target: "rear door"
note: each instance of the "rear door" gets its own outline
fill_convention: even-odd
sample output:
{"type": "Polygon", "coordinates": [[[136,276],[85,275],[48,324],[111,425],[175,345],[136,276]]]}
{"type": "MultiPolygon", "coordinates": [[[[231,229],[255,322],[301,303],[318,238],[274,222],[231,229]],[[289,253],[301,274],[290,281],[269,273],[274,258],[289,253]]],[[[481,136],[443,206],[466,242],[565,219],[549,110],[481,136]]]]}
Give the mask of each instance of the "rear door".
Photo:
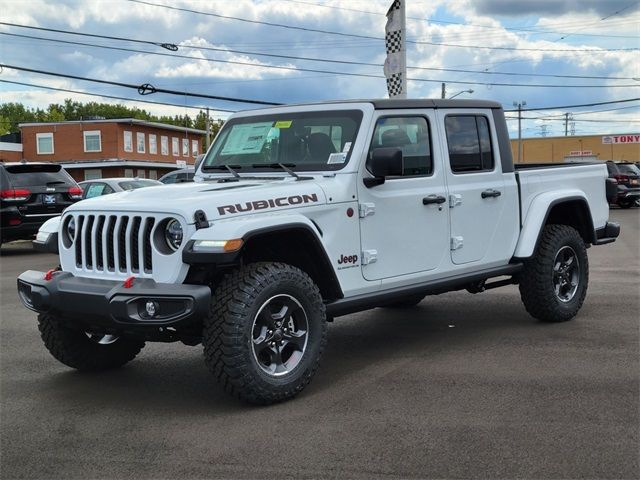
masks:
{"type": "Polygon", "coordinates": [[[475,263],[481,265],[490,264],[496,261],[506,261],[512,254],[511,248],[512,238],[518,227],[518,211],[517,189],[513,172],[509,176],[509,184],[506,184],[499,160],[498,144],[493,127],[493,118],[489,110],[485,113],[453,109],[439,111],[440,123],[444,128],[442,139],[444,143],[446,179],[449,193],[450,231],[451,262],[458,265],[475,263]]]}
{"type": "MultiPolygon", "coordinates": [[[[434,272],[447,259],[448,243],[448,219],[444,173],[441,159],[434,157],[433,139],[438,137],[434,130],[435,114],[431,111],[424,112],[398,111],[378,111],[374,118],[375,124],[368,155],[377,147],[396,147],[402,149],[404,161],[403,176],[388,177],[383,184],[367,188],[362,181],[358,181],[358,193],[360,205],[361,244],[363,256],[361,262],[363,275],[366,280],[378,280],[425,272],[434,272]]],[[[362,176],[370,176],[363,161],[362,176]]]]}

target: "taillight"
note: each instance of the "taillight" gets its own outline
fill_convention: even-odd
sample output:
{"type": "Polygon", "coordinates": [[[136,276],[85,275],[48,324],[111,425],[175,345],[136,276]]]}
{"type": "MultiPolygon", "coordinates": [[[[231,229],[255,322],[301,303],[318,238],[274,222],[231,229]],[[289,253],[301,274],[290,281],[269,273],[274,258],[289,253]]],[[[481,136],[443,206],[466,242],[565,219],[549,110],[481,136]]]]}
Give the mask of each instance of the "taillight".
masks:
{"type": "Polygon", "coordinates": [[[71,187],[68,189],[68,193],[71,199],[78,200],[82,198],[83,192],[82,188],[78,187],[71,187]]]}
{"type": "Polygon", "coordinates": [[[620,183],[625,183],[629,182],[629,177],[626,175],[617,175],[615,176],[616,180],[620,183]]]}
{"type": "Polygon", "coordinates": [[[29,198],[31,194],[30,190],[24,189],[9,189],[5,190],[0,190],[0,199],[7,201],[24,201],[29,198]]]}

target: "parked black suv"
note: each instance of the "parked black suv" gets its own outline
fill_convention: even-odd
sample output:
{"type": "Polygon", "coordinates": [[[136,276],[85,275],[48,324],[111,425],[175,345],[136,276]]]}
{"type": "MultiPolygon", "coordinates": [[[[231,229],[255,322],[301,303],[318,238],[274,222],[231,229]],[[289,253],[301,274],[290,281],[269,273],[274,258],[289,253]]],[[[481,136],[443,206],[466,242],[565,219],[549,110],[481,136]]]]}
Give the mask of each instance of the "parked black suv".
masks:
{"type": "Polygon", "coordinates": [[[0,163],[0,244],[19,239],[29,239],[35,235],[42,224],[51,217],[59,215],[68,206],[82,198],[82,190],[73,179],[59,164],[26,163],[4,164],[0,163]]]}
{"type": "Polygon", "coordinates": [[[622,208],[629,208],[635,205],[640,198],[640,169],[633,163],[619,163],[608,161],[607,165],[610,181],[615,180],[617,186],[615,194],[609,203],[616,204],[622,208]]]}

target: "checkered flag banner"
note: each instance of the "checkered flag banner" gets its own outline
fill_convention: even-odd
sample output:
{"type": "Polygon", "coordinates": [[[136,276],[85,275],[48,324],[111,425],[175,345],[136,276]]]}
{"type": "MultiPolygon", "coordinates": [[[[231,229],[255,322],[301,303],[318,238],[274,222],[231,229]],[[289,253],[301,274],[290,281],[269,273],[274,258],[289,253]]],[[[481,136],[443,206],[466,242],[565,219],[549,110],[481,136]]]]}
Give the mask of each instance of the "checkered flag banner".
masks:
{"type": "Polygon", "coordinates": [[[387,21],[385,29],[385,44],[387,56],[384,65],[384,72],[386,79],[388,94],[390,98],[395,97],[406,98],[406,71],[405,26],[405,0],[394,0],[387,13],[387,21]]]}

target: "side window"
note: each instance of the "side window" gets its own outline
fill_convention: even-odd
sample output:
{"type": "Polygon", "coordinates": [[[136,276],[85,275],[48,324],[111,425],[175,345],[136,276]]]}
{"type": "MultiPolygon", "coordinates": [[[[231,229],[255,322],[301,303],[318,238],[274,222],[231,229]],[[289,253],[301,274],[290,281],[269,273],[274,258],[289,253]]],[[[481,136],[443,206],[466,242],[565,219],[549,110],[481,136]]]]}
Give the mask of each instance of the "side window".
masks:
{"type": "Polygon", "coordinates": [[[449,159],[452,172],[457,173],[474,173],[493,170],[494,166],[494,160],[487,117],[470,115],[450,115],[445,118],[445,125],[449,154],[449,159]]]}
{"type": "Polygon", "coordinates": [[[416,117],[386,117],[378,119],[369,152],[369,158],[375,148],[396,147],[402,149],[404,164],[403,176],[421,176],[433,174],[433,163],[428,120],[424,117],[414,116],[416,117]]]}

